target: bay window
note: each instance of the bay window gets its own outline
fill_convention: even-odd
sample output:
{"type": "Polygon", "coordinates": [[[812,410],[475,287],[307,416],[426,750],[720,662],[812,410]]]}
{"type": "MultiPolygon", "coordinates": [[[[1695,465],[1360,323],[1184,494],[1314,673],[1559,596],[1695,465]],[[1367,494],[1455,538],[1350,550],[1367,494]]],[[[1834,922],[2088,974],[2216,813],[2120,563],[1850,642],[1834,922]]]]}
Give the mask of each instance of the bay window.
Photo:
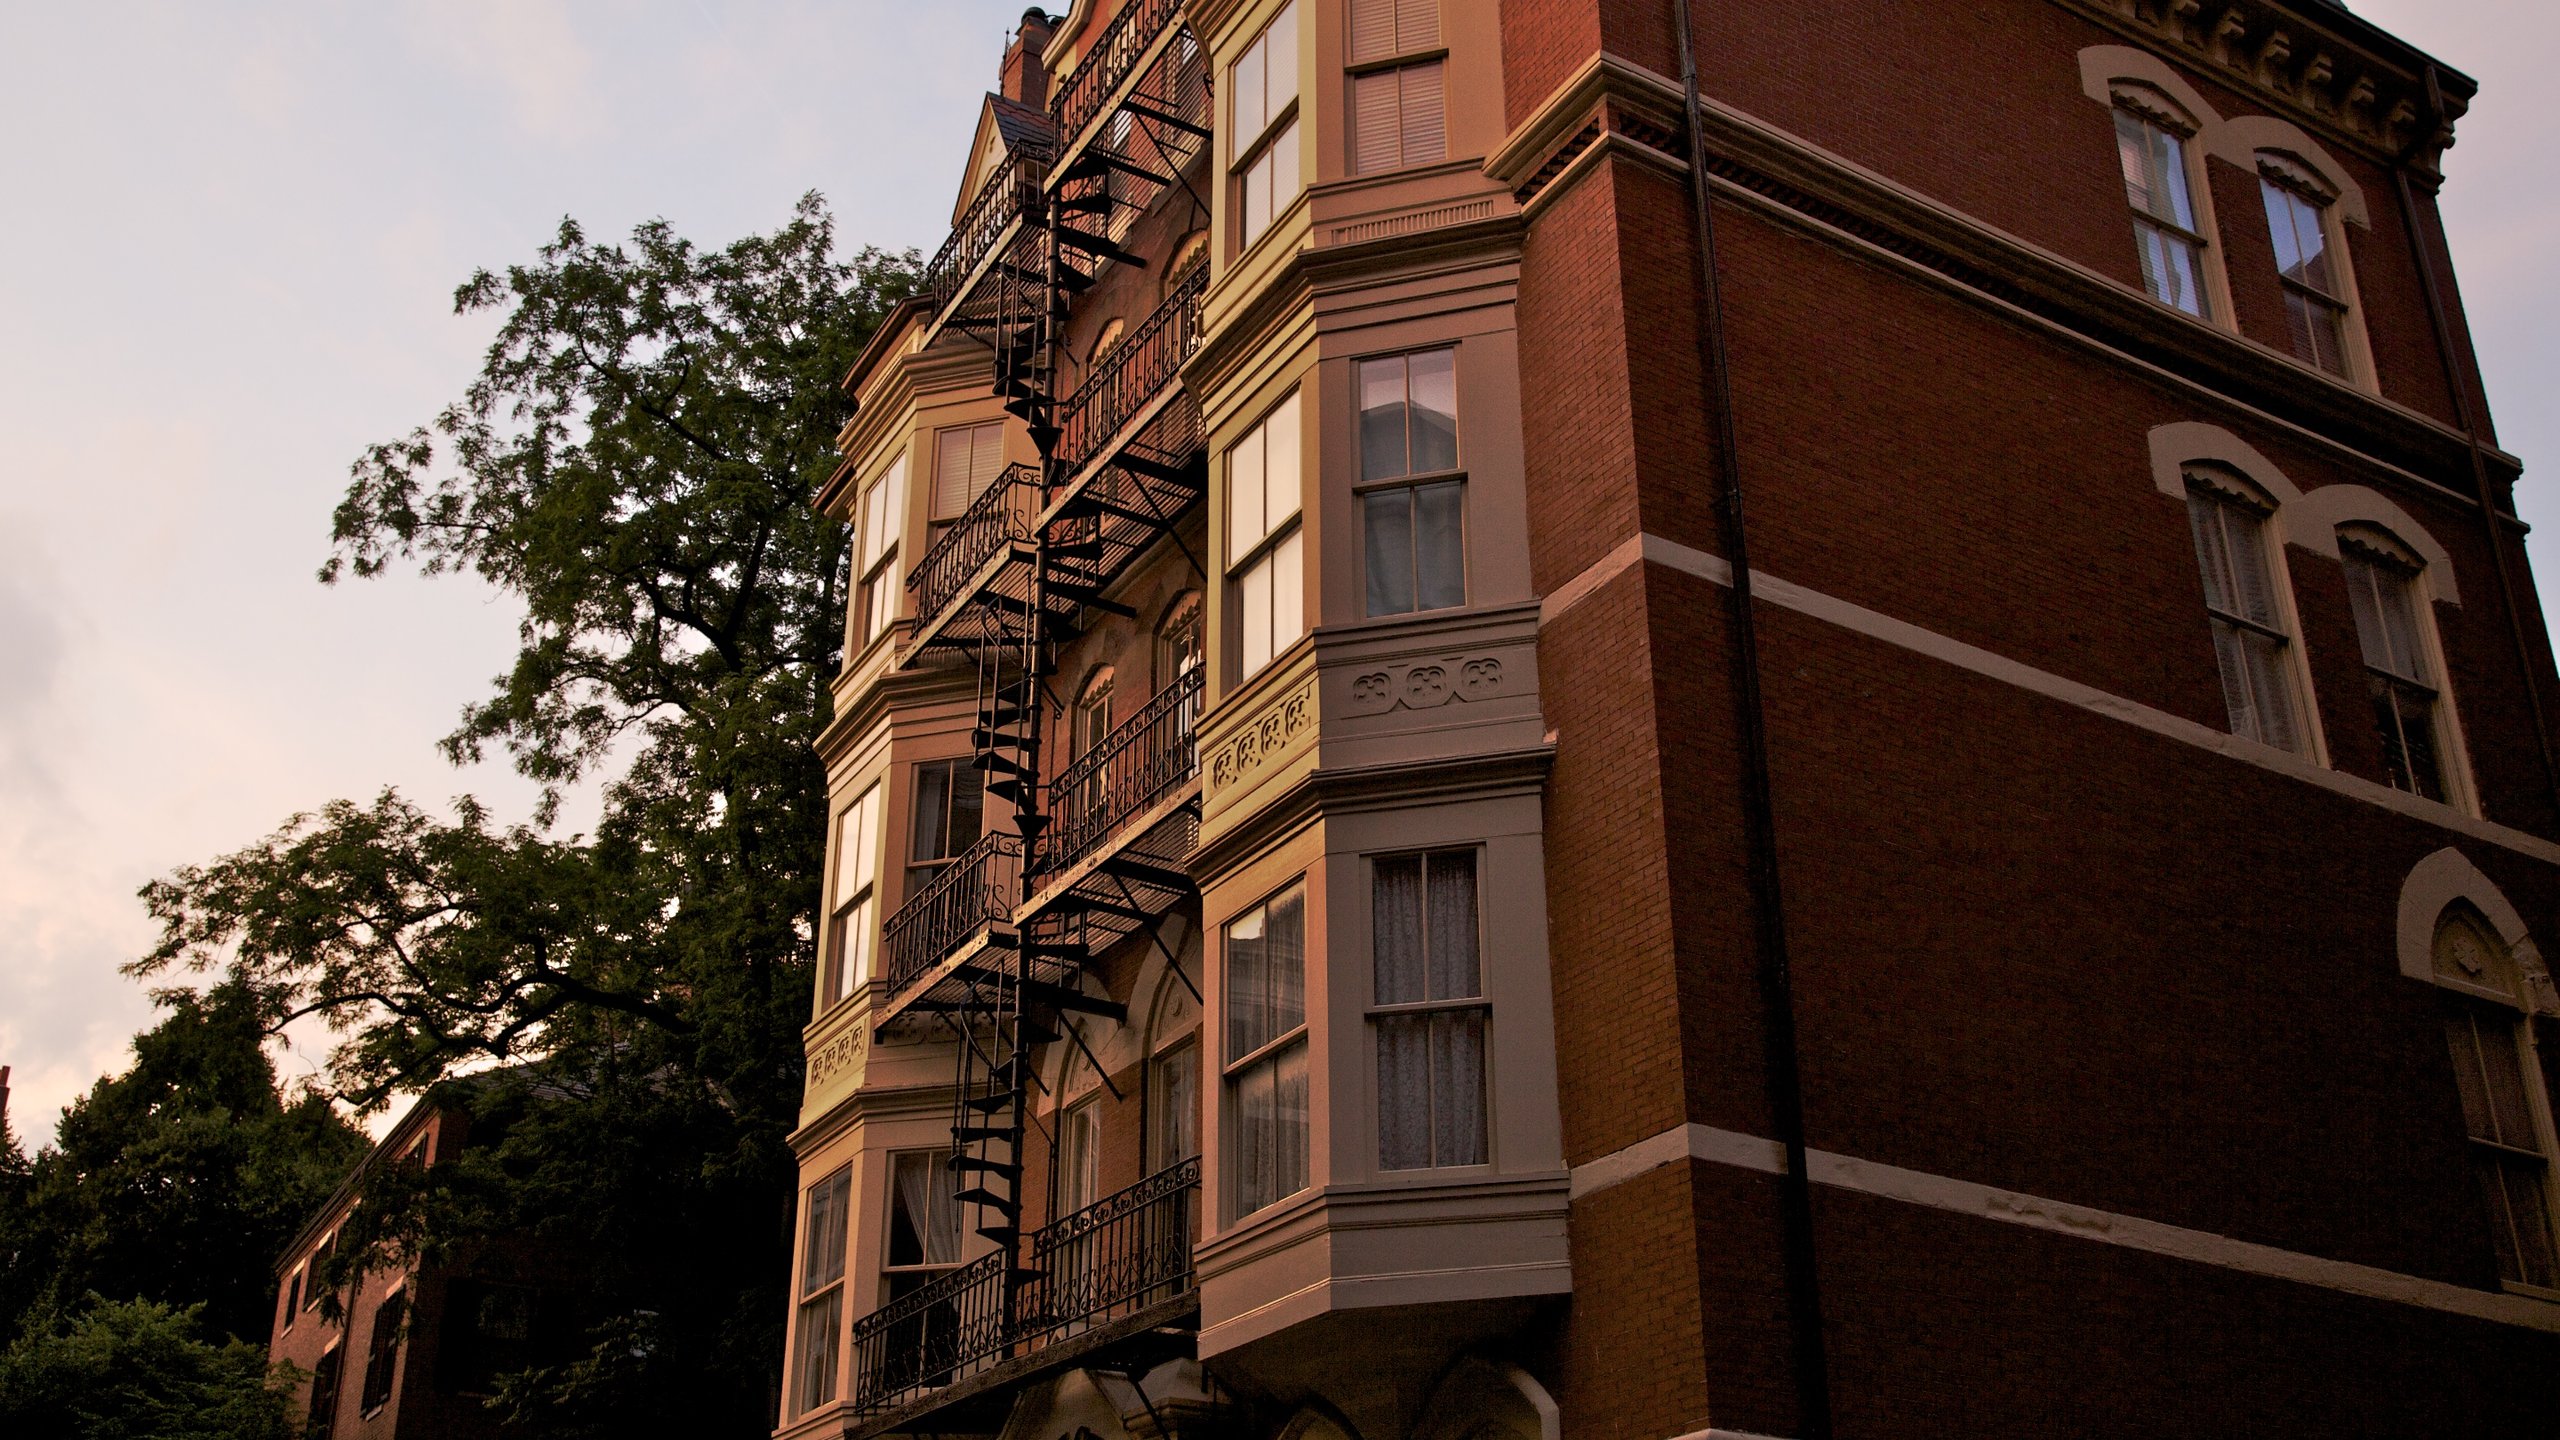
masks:
{"type": "Polygon", "coordinates": [[[1305,632],[1303,535],[1299,522],[1302,474],[1299,395],[1293,391],[1228,453],[1228,570],[1232,609],[1238,617],[1239,680],[1256,673],[1305,632]]]}
{"type": "Polygon", "coordinates": [[[1446,159],[1445,62],[1440,28],[1439,0],[1352,0],[1349,56],[1351,71],[1352,172],[1367,175],[1446,159]]]}
{"type": "Polygon", "coordinates": [[[869,980],[877,914],[877,877],[881,821],[880,787],[875,784],[839,815],[834,879],[835,901],[827,961],[822,968],[819,1007],[822,1011],[849,996],[854,987],[869,980]]]}
{"type": "Polygon", "coordinates": [[[1225,1079],[1233,1122],[1230,1161],[1234,1215],[1248,1216],[1306,1188],[1310,1182],[1309,1069],[1305,1004],[1305,888],[1296,883],[1226,925],[1227,998],[1225,1079]]]}
{"type": "Polygon", "coordinates": [[[1466,603],[1464,536],[1465,487],[1459,469],[1455,389],[1455,350],[1444,349],[1360,361],[1356,367],[1367,615],[1374,617],[1461,606],[1466,603]]]}
{"type": "Polygon", "coordinates": [[[1235,185],[1239,203],[1239,247],[1249,249],[1303,189],[1299,150],[1297,17],[1292,0],[1247,48],[1230,72],[1235,185]]]}
{"type": "Polygon", "coordinates": [[[1401,1170],[1479,1165],[1488,1163],[1486,1052],[1488,1022],[1480,955],[1477,853],[1470,849],[1381,858],[1372,865],[1373,1023],[1376,1040],[1380,1169],[1401,1170]]]}
{"type": "Polygon", "coordinates": [[[851,1170],[849,1166],[834,1172],[806,1191],[794,1365],[794,1410],[803,1412],[836,1399],[844,1314],[843,1286],[850,1212],[851,1170]]]}

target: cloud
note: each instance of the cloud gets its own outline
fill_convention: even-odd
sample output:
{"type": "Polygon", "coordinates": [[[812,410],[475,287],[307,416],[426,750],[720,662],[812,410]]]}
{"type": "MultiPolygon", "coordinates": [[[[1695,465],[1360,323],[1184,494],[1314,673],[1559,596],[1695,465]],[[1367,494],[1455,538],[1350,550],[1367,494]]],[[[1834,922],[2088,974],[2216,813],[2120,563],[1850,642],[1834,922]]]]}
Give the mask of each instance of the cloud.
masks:
{"type": "Polygon", "coordinates": [[[561,0],[415,0],[402,10],[403,29],[420,52],[473,79],[494,85],[506,95],[516,124],[534,137],[558,145],[576,145],[603,133],[605,117],[593,84],[594,60],[561,0]]]}

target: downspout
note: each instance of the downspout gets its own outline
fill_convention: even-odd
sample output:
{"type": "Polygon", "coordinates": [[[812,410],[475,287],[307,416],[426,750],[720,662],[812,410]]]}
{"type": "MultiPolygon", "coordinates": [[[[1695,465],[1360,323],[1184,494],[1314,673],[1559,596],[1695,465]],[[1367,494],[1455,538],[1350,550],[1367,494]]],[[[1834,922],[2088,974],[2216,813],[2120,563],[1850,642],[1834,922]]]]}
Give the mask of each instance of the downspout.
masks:
{"type": "Polygon", "coordinates": [[[1741,753],[1748,869],[1761,967],[1771,1118],[1786,1159],[1778,1180],[1794,1371],[1803,1440],[1831,1440],[1833,1426],[1809,1180],[1799,1038],[1774,819],[1774,799],[1741,474],[1701,97],[1688,0],[1674,0],[1675,25],[1686,110],[1690,189],[1698,240],[1701,360],[1722,487],[1719,506],[1722,540],[1732,575],[1733,677],[1741,753]]]}
{"type": "Polygon", "coordinates": [[[2443,130],[2445,105],[2439,68],[2430,62],[2424,75],[2431,131],[2422,134],[2391,168],[2399,205],[2458,423],[2465,435],[2481,518],[2529,707],[2545,778],[2554,806],[2554,823],[2560,823],[2560,758],[2556,756],[2536,673],[2534,648],[2526,628],[2514,573],[2506,552],[2504,530],[2490,474],[2481,418],[2484,407],[2472,393],[2469,374],[2458,358],[2448,302],[2420,216],[2410,175],[2411,157],[2443,130]]]}

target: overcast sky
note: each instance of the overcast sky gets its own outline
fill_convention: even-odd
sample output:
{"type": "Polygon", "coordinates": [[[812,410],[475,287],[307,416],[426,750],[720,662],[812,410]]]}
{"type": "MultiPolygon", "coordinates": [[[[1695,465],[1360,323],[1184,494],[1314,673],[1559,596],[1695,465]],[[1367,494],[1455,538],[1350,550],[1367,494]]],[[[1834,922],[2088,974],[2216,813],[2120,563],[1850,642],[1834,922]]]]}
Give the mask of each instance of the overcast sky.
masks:
{"type": "MultiPolygon", "coordinates": [[[[450,292],[472,269],[526,259],[568,213],[603,238],[656,215],[705,244],[778,225],[804,190],[826,194],[848,242],[931,249],[942,238],[975,111],[1022,0],[593,0],[485,0],[189,4],[0,3],[0,671],[0,1063],[15,1066],[12,1120],[30,1142],[48,1138],[59,1106],[129,1058],[128,1038],[151,1019],[145,992],[116,971],[154,938],[134,893],[147,879],[257,839],[294,812],[394,784],[429,804],[466,790],[520,816],[530,791],[499,765],[452,771],[432,746],[512,655],[513,611],[465,579],[314,584],[347,466],[363,445],[405,432],[461,391],[495,322],[451,315],[450,292]]],[[[2550,257],[2560,210],[2560,118],[2541,93],[2560,58],[2560,24],[2546,0],[2357,0],[2356,9],[2480,79],[2484,97],[2463,125],[2445,204],[2505,443],[2560,478],[2560,431],[2543,393],[2560,368],[2560,288],[2550,257]]],[[[2524,491],[2543,573],[2560,573],[2560,479],[2534,475],[2524,491]]]]}

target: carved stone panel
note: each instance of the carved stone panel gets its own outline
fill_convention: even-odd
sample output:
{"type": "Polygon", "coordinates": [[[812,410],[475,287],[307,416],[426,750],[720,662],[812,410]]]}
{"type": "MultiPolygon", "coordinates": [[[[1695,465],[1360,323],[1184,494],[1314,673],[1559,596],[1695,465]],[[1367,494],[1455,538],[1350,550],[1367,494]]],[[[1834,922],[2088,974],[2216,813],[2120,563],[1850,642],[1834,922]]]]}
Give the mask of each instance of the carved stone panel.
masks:
{"type": "Polygon", "coordinates": [[[1429,710],[1452,704],[1486,701],[1503,693],[1507,682],[1503,659],[1489,655],[1470,656],[1460,655],[1413,663],[1391,664],[1356,672],[1349,682],[1346,713],[1357,716],[1386,714],[1398,709],[1429,710]]]}
{"type": "Polygon", "coordinates": [[[1279,759],[1314,729],[1317,717],[1315,680],[1311,676],[1294,690],[1276,698],[1216,745],[1203,760],[1208,791],[1212,796],[1247,781],[1279,759]]]}
{"type": "Polygon", "coordinates": [[[844,1075],[851,1074],[857,1083],[867,1052],[867,1037],[864,1027],[856,1025],[808,1054],[805,1070],[805,1090],[812,1094],[844,1075]]]}

